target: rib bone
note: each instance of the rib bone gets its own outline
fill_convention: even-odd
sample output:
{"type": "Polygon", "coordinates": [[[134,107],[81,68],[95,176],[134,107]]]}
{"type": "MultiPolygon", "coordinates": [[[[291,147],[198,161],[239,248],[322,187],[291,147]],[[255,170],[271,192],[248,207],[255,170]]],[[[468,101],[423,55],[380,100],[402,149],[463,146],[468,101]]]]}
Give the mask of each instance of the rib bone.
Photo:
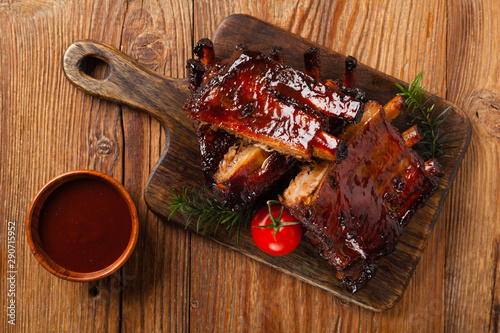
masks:
{"type": "Polygon", "coordinates": [[[193,50],[194,54],[199,57],[200,61],[202,61],[205,65],[209,66],[213,66],[215,62],[215,52],[213,46],[213,44],[211,40],[207,38],[202,38],[196,45],[193,50]]]}
{"type": "Polygon", "coordinates": [[[314,80],[319,81],[321,80],[320,69],[320,53],[319,49],[313,47],[309,49],[304,53],[304,56],[305,73],[312,77],[314,80]]]}

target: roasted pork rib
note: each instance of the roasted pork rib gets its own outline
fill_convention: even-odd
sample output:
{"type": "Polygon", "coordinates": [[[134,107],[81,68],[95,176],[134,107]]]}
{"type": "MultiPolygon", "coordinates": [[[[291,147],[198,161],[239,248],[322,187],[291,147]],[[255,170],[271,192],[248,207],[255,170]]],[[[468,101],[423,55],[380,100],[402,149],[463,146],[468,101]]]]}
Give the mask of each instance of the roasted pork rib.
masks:
{"type": "Polygon", "coordinates": [[[212,188],[215,197],[219,203],[234,210],[240,210],[270,188],[293,168],[297,165],[297,160],[278,153],[274,151],[266,151],[254,145],[245,142],[226,132],[208,125],[198,125],[197,133],[202,159],[202,168],[207,186],[212,188]]]}
{"type": "Polygon", "coordinates": [[[190,88],[193,93],[184,108],[195,121],[206,180],[219,202],[235,210],[241,209],[292,172],[294,177],[279,199],[307,230],[306,236],[315,245],[319,252],[336,270],[341,283],[352,292],[359,290],[372,276],[377,268],[381,257],[393,251],[410,216],[434,191],[441,175],[436,160],[424,162],[411,147],[423,138],[416,125],[401,134],[390,122],[404,109],[404,99],[398,95],[383,107],[375,101],[367,101],[364,93],[354,86],[356,74],[356,58],[346,57],[344,79],[321,81],[319,49],[311,48],[304,55],[305,73],[285,66],[282,48],[272,48],[269,57],[239,45],[231,58],[216,63],[212,42],[203,38],[193,50],[199,59],[188,61],[190,88]]]}
{"type": "MultiPolygon", "coordinates": [[[[343,125],[361,120],[364,104],[335,89],[324,85],[305,74],[283,65],[283,50],[278,47],[272,49],[269,57],[258,52],[248,51],[244,45],[238,45],[232,58],[216,63],[212,42],[206,38],[197,43],[194,52],[199,58],[188,61],[190,89],[194,92],[184,107],[195,120],[205,177],[212,188],[217,201],[237,211],[266,191],[297,165],[298,160],[309,160],[313,157],[338,162],[345,158],[347,151],[345,142],[328,133],[334,126],[334,120],[338,120],[343,125]]],[[[311,52],[318,58],[318,52],[311,52]]],[[[319,76],[319,67],[316,72],[319,76]]]]}
{"type": "Polygon", "coordinates": [[[415,128],[409,131],[408,140],[404,140],[397,129],[386,119],[384,110],[378,103],[371,101],[366,104],[365,113],[360,123],[347,127],[340,136],[348,143],[349,156],[339,164],[333,164],[326,161],[305,166],[283,194],[282,202],[294,216],[300,220],[309,232],[308,236],[324,258],[337,269],[337,276],[345,287],[354,292],[363,286],[371,277],[378,266],[380,257],[393,251],[407,221],[412,214],[432,193],[437,185],[438,177],[427,172],[425,163],[408,145],[414,143],[415,128]]]}
{"type": "MultiPolygon", "coordinates": [[[[338,162],[345,157],[345,142],[330,134],[330,118],[353,122],[360,121],[363,111],[363,103],[330,87],[326,86],[303,73],[288,67],[259,52],[244,50],[239,50],[230,59],[216,64],[207,70],[201,84],[187,102],[185,108],[190,117],[204,123],[208,123],[225,130],[239,137],[301,160],[310,161],[313,156],[338,162]]],[[[192,74],[193,82],[198,82],[197,76],[192,74]]]]}

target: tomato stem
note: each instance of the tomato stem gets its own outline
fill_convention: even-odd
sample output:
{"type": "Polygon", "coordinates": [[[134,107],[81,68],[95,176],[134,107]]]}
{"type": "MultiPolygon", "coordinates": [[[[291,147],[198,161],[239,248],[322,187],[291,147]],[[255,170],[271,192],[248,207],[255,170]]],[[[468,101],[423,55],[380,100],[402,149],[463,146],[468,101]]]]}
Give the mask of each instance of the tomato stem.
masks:
{"type": "Polygon", "coordinates": [[[300,224],[300,222],[281,222],[281,217],[284,210],[284,208],[278,200],[268,200],[267,202],[271,223],[271,224],[264,226],[253,226],[255,227],[266,228],[270,228],[274,229],[273,236],[273,237],[276,242],[276,234],[279,230],[280,227],[285,226],[297,224],[300,224]],[[274,204],[280,204],[281,208],[277,218],[276,219],[272,213],[272,205],[274,204]]]}

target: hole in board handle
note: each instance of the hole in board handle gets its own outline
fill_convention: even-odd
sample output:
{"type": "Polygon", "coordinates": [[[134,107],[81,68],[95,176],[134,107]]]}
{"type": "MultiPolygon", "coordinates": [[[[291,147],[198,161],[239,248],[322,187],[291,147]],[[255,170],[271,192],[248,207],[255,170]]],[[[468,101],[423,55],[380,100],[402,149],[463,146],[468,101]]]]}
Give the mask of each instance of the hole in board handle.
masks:
{"type": "Polygon", "coordinates": [[[79,70],[81,73],[91,77],[97,80],[102,81],[106,79],[109,75],[109,65],[107,60],[103,58],[96,55],[86,55],[81,59],[79,66],[79,70]]]}

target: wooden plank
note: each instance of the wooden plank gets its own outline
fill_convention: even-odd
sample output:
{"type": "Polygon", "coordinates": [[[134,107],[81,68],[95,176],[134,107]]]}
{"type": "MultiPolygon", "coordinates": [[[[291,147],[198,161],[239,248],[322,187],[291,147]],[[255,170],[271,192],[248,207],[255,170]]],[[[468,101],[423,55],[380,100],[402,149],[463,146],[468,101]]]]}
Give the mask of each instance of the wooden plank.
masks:
{"type": "MultiPolygon", "coordinates": [[[[434,223],[433,215],[440,205],[437,201],[448,188],[447,184],[453,176],[460,153],[456,153],[455,159],[441,166],[446,175],[441,182],[441,193],[432,198],[426,206],[434,208],[420,210],[415,217],[421,222],[409,225],[399,244],[401,251],[397,251],[386,260],[368,287],[354,295],[346,295],[334,280],[331,268],[327,265],[321,265],[308,254],[312,251],[304,246],[295,252],[296,261],[291,255],[280,259],[265,257],[254,251],[253,243],[245,232],[241,236],[241,245],[224,237],[216,239],[257,259],[266,262],[284,271],[329,290],[336,291],[338,295],[374,309],[386,309],[394,305],[405,287],[416,261],[420,256],[420,252],[412,249],[421,249],[426,240],[426,236],[434,223]],[[309,266],[304,265],[306,259],[309,266]]],[[[64,67],[68,78],[87,92],[117,101],[122,101],[137,107],[144,107],[171,127],[175,124],[188,121],[185,117],[174,123],[168,120],[175,119],[180,110],[178,93],[185,93],[172,88],[172,79],[163,79],[149,70],[141,70],[136,62],[117,51],[98,43],[80,42],[72,45],[65,54],[64,67]],[[110,75],[101,83],[80,77],[78,63],[86,58],[81,57],[94,54],[102,58],[110,65],[110,75]],[[129,81],[138,83],[130,85],[129,81]]],[[[296,67],[300,67],[301,52],[313,45],[284,31],[254,19],[239,15],[226,20],[218,31],[215,44],[221,56],[226,57],[231,53],[232,46],[240,41],[258,49],[269,49],[275,38],[279,38],[285,45],[296,45],[288,50],[289,62],[296,67]],[[247,28],[245,32],[235,33],[243,28],[247,28]],[[254,37],[260,41],[254,42],[254,37]]],[[[395,95],[394,80],[359,64],[358,69],[359,86],[370,95],[378,97],[380,101],[387,101],[395,95]],[[377,90],[371,82],[377,82],[377,90]]],[[[172,150],[179,150],[180,140],[192,137],[192,132],[180,134],[181,128],[171,132],[167,160],[161,162],[163,169],[169,170],[180,165],[194,170],[198,167],[185,159],[172,160],[172,150]]],[[[153,201],[149,200],[153,210],[164,216],[169,214],[165,211],[168,192],[166,186],[171,185],[170,180],[163,177],[157,177],[157,169],[150,183],[156,184],[157,193],[153,201]]],[[[341,76],[342,69],[326,65],[324,73],[330,77],[341,76]]],[[[452,123],[455,129],[463,127],[458,113],[451,109],[448,119],[459,122],[452,123]]],[[[335,63],[342,63],[342,57],[323,49],[323,55],[335,63]]],[[[184,149],[184,154],[197,154],[198,146],[194,143],[184,149]]],[[[177,176],[184,180],[183,184],[193,181],[183,173],[177,176]]],[[[445,109],[442,101],[435,99],[439,109],[445,109]]],[[[151,192],[147,189],[146,196],[151,192]]]]}
{"type": "MultiPolygon", "coordinates": [[[[292,31],[341,53],[356,55],[360,61],[406,81],[411,80],[419,70],[424,69],[424,85],[467,110],[473,122],[474,131],[472,145],[407,291],[397,306],[388,312],[374,313],[346,303],[326,293],[198,236],[193,236],[188,245],[194,245],[189,259],[178,259],[185,263],[194,261],[191,280],[193,291],[189,301],[191,330],[232,327],[235,331],[266,327],[306,331],[444,331],[499,331],[499,287],[498,160],[498,78],[499,10],[496,0],[452,1],[285,1],[270,5],[254,1],[195,2],[195,38],[213,35],[218,24],[231,13],[248,13],[292,31]],[[267,280],[280,286],[273,294],[267,280]],[[228,311],[226,317],[213,309],[228,311]],[[220,292],[206,292],[207,286],[220,292]]],[[[171,308],[158,300],[182,283],[169,279],[155,289],[131,288],[137,282],[136,265],[143,257],[133,259],[120,275],[95,284],[74,284],[58,280],[43,270],[30,253],[24,237],[24,219],[31,197],[49,178],[67,170],[86,167],[108,172],[120,180],[131,177],[129,171],[123,171],[123,151],[130,142],[123,142],[120,109],[77,92],[64,78],[60,66],[60,55],[75,39],[92,38],[119,47],[127,4],[119,1],[17,1],[1,0],[0,5],[0,121],[2,128],[0,132],[0,187],[3,193],[0,197],[0,243],[5,244],[6,221],[17,221],[18,276],[16,328],[8,325],[3,311],[0,320],[0,331],[119,331],[119,290],[124,289],[124,310],[138,298],[142,299],[158,290],[154,303],[154,320],[143,312],[121,326],[127,330],[139,320],[138,328],[165,328],[166,318],[178,318],[178,331],[190,327],[181,319],[187,310],[184,303],[171,308]],[[80,124],[91,124],[89,130],[80,124]]],[[[144,182],[145,169],[155,162],[163,140],[153,125],[141,123],[129,133],[151,133],[156,152],[141,151],[149,148],[141,141],[139,150],[127,152],[129,158],[136,153],[150,156],[150,161],[129,168],[140,173],[138,182],[144,182]]],[[[156,263],[154,277],[178,268],[166,253],[161,263],[156,263]]],[[[174,252],[175,245],[157,244],[152,240],[142,245],[155,244],[147,252],[157,251],[174,252]]],[[[180,10],[173,6],[164,15],[177,19],[180,10]]],[[[152,236],[151,225],[157,222],[142,210],[149,224],[146,232],[152,236]]],[[[5,299],[6,280],[0,279],[2,303],[5,299]]],[[[1,277],[5,277],[6,265],[3,256],[0,262],[1,277]]],[[[174,237],[185,232],[174,228],[169,237],[174,237]]],[[[141,201],[141,194],[134,193],[134,199],[141,201]]],[[[139,61],[149,64],[148,56],[139,61]]],[[[137,2],[130,2],[129,7],[138,6],[137,2]]],[[[179,32],[179,24],[171,31],[179,32]]]]}
{"type": "MultiPolygon", "coordinates": [[[[122,299],[122,332],[151,331],[163,331],[167,332],[186,331],[188,327],[189,275],[189,246],[190,235],[179,227],[161,220],[152,214],[143,200],[143,192],[150,174],[166,146],[166,138],[160,123],[143,113],[124,107],[123,112],[125,175],[125,183],[131,190],[136,201],[141,223],[140,236],[134,256],[125,266],[124,270],[134,277],[133,283],[124,291],[122,299]]],[[[190,55],[192,16],[192,3],[183,1],[145,1],[128,3],[122,36],[121,50],[149,69],[176,78],[186,77],[185,62],[190,55]]]]}
{"type": "MultiPolygon", "coordinates": [[[[65,171],[81,168],[90,168],[105,172],[121,181],[123,164],[121,151],[123,143],[119,108],[79,93],[65,79],[61,66],[61,57],[67,46],[76,38],[93,38],[115,45],[119,44],[120,31],[125,9],[124,1],[109,1],[104,4],[92,1],[37,1],[15,2],[9,1],[0,3],[1,59],[1,144],[7,151],[2,154],[1,175],[2,201],[2,218],[17,222],[16,237],[17,261],[16,326],[8,325],[2,309],[0,330],[6,332],[20,329],[27,331],[119,331],[120,294],[114,287],[121,282],[119,274],[94,283],[72,283],[55,278],[38,264],[26,243],[24,221],[30,200],[41,186],[52,177],[65,171]]],[[[2,278],[0,284],[3,305],[6,300],[4,295],[6,266],[2,257],[2,278]]],[[[3,220],[0,224],[1,243],[5,244],[5,224],[3,220]]]]}
{"type": "MultiPolygon", "coordinates": [[[[276,279],[268,268],[254,262],[209,242],[203,241],[203,247],[192,255],[191,328],[216,327],[221,330],[272,327],[293,331],[308,327],[315,331],[345,331],[360,330],[364,331],[405,329],[426,330],[442,330],[445,324],[442,316],[433,314],[436,309],[443,311],[444,228],[438,226],[430,240],[420,264],[400,304],[390,311],[379,314],[343,302],[329,294],[284,275],[276,279]],[[227,304],[239,304],[241,308],[246,310],[244,315],[228,314],[222,319],[211,313],[213,308],[227,308],[227,304]],[[206,293],[202,287],[212,283],[214,290],[224,290],[222,298],[206,293]],[[225,263],[212,264],[213,256],[222,256],[225,263]],[[298,314],[311,315],[319,320],[303,320],[304,316],[298,314]],[[329,313],[328,319],[318,314],[321,310],[329,313]],[[252,306],[258,298],[258,304],[268,304],[268,307],[252,306]]],[[[327,1],[292,3],[285,1],[270,7],[254,2],[239,1],[231,6],[232,10],[254,16],[287,29],[343,54],[352,54],[362,62],[409,82],[422,68],[426,73],[424,84],[432,91],[445,95],[445,75],[446,37],[441,33],[445,27],[446,17],[440,14],[445,10],[445,2],[383,1],[365,2],[361,1],[347,2],[327,1]],[[399,27],[403,27],[407,33],[394,34],[399,27]]],[[[213,35],[217,26],[230,12],[226,3],[213,1],[202,3],[194,8],[195,22],[203,22],[202,26],[195,23],[195,39],[213,35]]],[[[193,237],[191,247],[199,246],[197,237],[193,237]]]]}
{"type": "MultiPolygon", "coordinates": [[[[243,231],[239,243],[234,238],[207,236],[282,270],[358,303],[374,309],[386,309],[394,305],[404,289],[416,262],[420,256],[428,234],[435,221],[434,214],[442,204],[450,182],[453,178],[462,152],[468,141],[468,125],[459,111],[452,109],[445,123],[445,128],[462,129],[453,135],[463,139],[453,158],[443,161],[442,168],[445,174],[437,194],[428,201],[425,208],[417,212],[414,218],[418,222],[409,224],[399,244],[400,249],[389,256],[370,284],[371,288],[366,288],[354,295],[346,294],[333,277],[329,266],[323,264],[309,256],[312,250],[307,247],[306,243],[294,252],[294,256],[279,258],[264,256],[259,251],[255,252],[255,246],[249,238],[248,230],[243,231]]],[[[147,104],[146,108],[153,108],[150,112],[157,115],[165,123],[180,124],[184,126],[171,132],[168,153],[162,160],[148,184],[145,195],[151,209],[163,217],[168,215],[166,203],[170,194],[167,186],[181,186],[166,175],[170,174],[182,184],[192,184],[196,179],[184,173],[173,174],[173,169],[182,168],[189,170],[197,169],[197,165],[185,157],[193,155],[198,149],[196,143],[183,144],[181,140],[190,138],[194,135],[186,126],[187,118],[177,117],[179,112],[179,94],[184,95],[182,90],[172,89],[171,79],[163,79],[149,70],[142,70],[123,54],[102,44],[87,42],[73,44],[72,49],[88,49],[75,55],[73,51],[68,51],[64,61],[66,71],[73,80],[75,71],[74,67],[82,55],[95,53],[109,61],[112,73],[102,85],[77,80],[73,82],[90,93],[117,101],[122,101],[131,105],[140,106],[142,102],[147,104]],[[130,96],[123,97],[123,90],[120,86],[127,76],[132,81],[142,82],[140,86],[128,86],[130,96]],[[170,90],[176,98],[164,97],[162,89],[170,90]],[[182,153],[176,161],[173,152],[182,153]],[[147,95],[151,99],[143,99],[147,95]]],[[[284,43],[298,46],[288,52],[290,64],[297,67],[302,57],[301,52],[314,44],[258,20],[242,15],[232,17],[225,21],[219,30],[215,42],[215,46],[223,57],[230,55],[233,43],[243,42],[258,49],[270,48],[275,38],[282,39],[284,43]],[[247,28],[244,33],[234,33],[243,27],[247,28]],[[259,42],[252,42],[253,38],[258,36],[259,42]]],[[[398,91],[393,87],[396,80],[359,64],[358,69],[359,86],[383,102],[392,98],[398,91]],[[372,82],[376,82],[377,89],[372,82]]],[[[342,62],[342,57],[323,48],[323,55],[337,63],[342,62]]],[[[327,76],[334,77],[341,69],[326,65],[324,70],[327,76]]],[[[445,109],[447,102],[435,97],[434,101],[438,110],[445,109]]],[[[184,225],[184,219],[175,219],[179,224],[184,225]]],[[[190,224],[189,229],[194,230],[194,226],[190,224]]]]}
{"type": "Polygon", "coordinates": [[[500,151],[500,60],[498,56],[498,48],[500,44],[500,8],[497,0],[475,0],[473,1],[448,1],[449,20],[448,25],[448,98],[467,111],[472,123],[472,135],[471,146],[456,181],[455,186],[450,196],[446,217],[447,250],[446,257],[445,301],[446,326],[449,332],[469,331],[500,332],[500,183],[499,179],[500,151]]]}

